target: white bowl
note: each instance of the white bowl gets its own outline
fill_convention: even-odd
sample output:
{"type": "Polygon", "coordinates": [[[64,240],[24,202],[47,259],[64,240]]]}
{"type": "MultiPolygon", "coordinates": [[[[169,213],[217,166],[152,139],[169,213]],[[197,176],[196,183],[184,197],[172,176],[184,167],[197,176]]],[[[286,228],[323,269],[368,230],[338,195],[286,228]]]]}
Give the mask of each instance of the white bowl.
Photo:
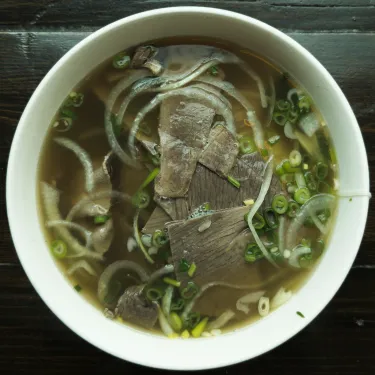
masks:
{"type": "Polygon", "coordinates": [[[33,286],[52,311],[69,327],[84,339],[101,349],[120,358],[147,366],[169,369],[188,370],[215,368],[247,360],[268,351],[289,339],[314,319],[333,297],[345,278],[356,256],[364,230],[368,208],[369,173],[365,149],[359,128],[354,115],[345,97],[336,83],[326,70],[309,52],[283,33],[257,20],[238,14],[217,9],[194,7],[179,7],[149,11],[120,20],[97,31],[72,48],[48,73],[33,94],[20,120],[13,142],[9,159],[7,181],[7,210],[12,234],[19,258],[33,286]],[[340,165],[340,191],[344,194],[353,194],[353,199],[340,198],[336,224],[330,244],[321,262],[307,283],[289,302],[267,317],[254,324],[216,338],[187,340],[172,340],[140,331],[105,319],[102,313],[85,301],[67,282],[53,261],[45,242],[38,217],[37,182],[37,167],[42,146],[52,117],[69,92],[95,67],[119,51],[149,40],[179,35],[184,36],[193,35],[224,39],[232,41],[265,57],[290,74],[310,93],[329,126],[340,165]],[[303,311],[305,320],[298,316],[295,311],[303,311]]]}

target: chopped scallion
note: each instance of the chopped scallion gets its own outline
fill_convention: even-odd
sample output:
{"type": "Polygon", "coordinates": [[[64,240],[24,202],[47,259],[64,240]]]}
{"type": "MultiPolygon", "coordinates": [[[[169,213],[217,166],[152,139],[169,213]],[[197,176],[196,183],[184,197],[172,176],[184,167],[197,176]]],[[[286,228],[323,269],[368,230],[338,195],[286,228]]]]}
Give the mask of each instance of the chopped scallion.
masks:
{"type": "Polygon", "coordinates": [[[307,200],[311,198],[311,194],[308,188],[304,187],[301,187],[296,190],[294,194],[294,199],[297,203],[302,204],[304,204],[307,200]]]}
{"type": "Polygon", "coordinates": [[[147,299],[153,302],[153,301],[157,301],[161,299],[163,296],[163,292],[158,288],[149,288],[148,290],[147,288],[146,295],[147,299]]]}
{"type": "Polygon", "coordinates": [[[277,112],[277,111],[273,113],[273,118],[274,122],[281,126],[284,126],[286,123],[288,119],[287,116],[287,114],[281,112],[277,112]]]}
{"type": "Polygon", "coordinates": [[[196,338],[200,337],[206,327],[206,326],[208,322],[208,317],[205,318],[195,326],[191,332],[192,336],[196,338]]]}
{"type": "Polygon", "coordinates": [[[244,154],[249,154],[255,152],[257,149],[255,142],[252,137],[248,136],[242,136],[239,140],[239,148],[241,153],[244,154]]]}
{"type": "Polygon", "coordinates": [[[230,183],[235,187],[239,189],[240,187],[240,182],[231,176],[228,176],[227,178],[230,183]]]}
{"type": "Polygon", "coordinates": [[[278,214],[282,214],[286,213],[288,208],[288,204],[287,200],[285,196],[281,194],[277,195],[275,195],[272,202],[272,209],[278,214]]]}
{"type": "Polygon", "coordinates": [[[291,105],[289,101],[280,99],[276,103],[276,108],[279,110],[283,112],[285,111],[289,111],[291,107],[291,105]]]}
{"type": "Polygon", "coordinates": [[[323,180],[327,177],[328,173],[328,168],[327,164],[326,164],[322,162],[318,162],[315,168],[315,173],[317,177],[319,180],[323,180]]]}
{"type": "Polygon", "coordinates": [[[280,141],[280,137],[279,135],[275,135],[273,136],[269,138],[268,137],[268,142],[270,145],[274,145],[278,143],[280,141]]]}
{"type": "Polygon", "coordinates": [[[181,331],[182,327],[183,326],[182,321],[178,314],[174,312],[171,312],[168,319],[170,324],[174,331],[179,332],[181,331]]]}
{"type": "Polygon", "coordinates": [[[187,260],[183,258],[180,260],[179,267],[179,271],[182,272],[187,272],[189,270],[190,266],[190,265],[187,261],[187,260]]]}
{"type": "Polygon", "coordinates": [[[247,263],[253,263],[259,259],[262,259],[264,256],[258,245],[255,243],[250,243],[247,247],[245,251],[244,258],[247,263]]]}
{"type": "Polygon", "coordinates": [[[155,247],[159,248],[168,243],[168,238],[165,231],[159,230],[155,230],[155,231],[152,236],[152,243],[155,247]]]}
{"type": "Polygon", "coordinates": [[[106,215],[98,215],[94,217],[94,223],[97,224],[103,224],[107,222],[109,220],[110,216],[106,215]]]}
{"type": "Polygon", "coordinates": [[[276,229],[278,226],[278,218],[275,212],[272,208],[266,208],[264,211],[264,217],[267,224],[270,229],[276,229]]]}
{"type": "Polygon", "coordinates": [[[141,185],[139,189],[140,190],[142,190],[150,184],[156,177],[159,174],[160,170],[159,168],[156,168],[152,170],[145,180],[141,185]]]}
{"type": "Polygon", "coordinates": [[[59,259],[63,259],[66,257],[67,253],[67,247],[66,243],[60,240],[55,240],[51,243],[50,248],[50,249],[55,258],[59,259]]]}
{"type": "Polygon", "coordinates": [[[290,200],[288,203],[288,207],[287,214],[290,218],[294,218],[297,214],[299,210],[299,206],[298,203],[293,200],[290,200]]]}
{"type": "Polygon", "coordinates": [[[301,162],[302,162],[302,158],[301,153],[297,150],[293,150],[290,152],[289,159],[289,160],[291,167],[296,167],[300,166],[301,162]]]}
{"type": "Polygon", "coordinates": [[[171,311],[180,311],[184,308],[185,304],[185,303],[184,299],[180,298],[178,300],[174,301],[172,301],[171,306],[171,311]]]}
{"type": "Polygon", "coordinates": [[[74,287],[74,289],[78,292],[80,292],[82,289],[82,287],[78,284],[77,283],[74,287]]]}
{"type": "Polygon", "coordinates": [[[296,314],[302,318],[306,318],[305,317],[302,313],[303,312],[297,311],[296,314]]]}
{"type": "Polygon", "coordinates": [[[181,286],[181,282],[174,279],[168,277],[164,277],[163,280],[165,283],[173,286],[178,288],[179,287],[181,286]]]}
{"type": "Polygon", "coordinates": [[[181,297],[185,299],[190,299],[195,296],[198,292],[198,287],[194,282],[190,281],[189,281],[184,289],[182,289],[181,293],[181,297]]]}
{"type": "Polygon", "coordinates": [[[193,262],[190,266],[188,271],[188,275],[191,277],[193,277],[193,276],[195,272],[197,267],[195,263],[193,262]]]}
{"type": "Polygon", "coordinates": [[[133,196],[132,201],[132,202],[136,207],[141,208],[145,208],[149,205],[150,201],[150,197],[148,193],[146,191],[142,190],[140,190],[133,196]]]}
{"type": "Polygon", "coordinates": [[[210,69],[210,74],[213,76],[217,76],[219,74],[219,70],[218,70],[217,66],[212,66],[210,69]]]}
{"type": "Polygon", "coordinates": [[[256,212],[253,218],[252,223],[254,227],[256,230],[260,230],[260,229],[264,228],[265,224],[266,224],[265,221],[264,217],[258,212],[256,212]]]}
{"type": "Polygon", "coordinates": [[[117,69],[124,69],[128,67],[129,66],[131,61],[130,57],[125,53],[127,52],[121,52],[114,57],[112,63],[113,67],[117,69]]]}
{"type": "Polygon", "coordinates": [[[195,312],[191,312],[193,313],[188,314],[187,318],[185,322],[185,324],[186,328],[191,329],[192,329],[197,326],[200,321],[201,318],[199,313],[195,312]]]}

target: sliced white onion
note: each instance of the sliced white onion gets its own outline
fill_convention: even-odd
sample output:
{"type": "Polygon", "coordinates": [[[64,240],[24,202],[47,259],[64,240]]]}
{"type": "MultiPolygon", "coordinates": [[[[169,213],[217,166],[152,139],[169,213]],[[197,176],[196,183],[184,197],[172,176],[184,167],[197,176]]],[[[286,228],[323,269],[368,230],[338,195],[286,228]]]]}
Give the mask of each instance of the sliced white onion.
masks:
{"type": "Polygon", "coordinates": [[[249,305],[252,303],[257,303],[261,297],[265,294],[265,291],[256,291],[258,292],[253,292],[246,295],[238,299],[236,303],[236,308],[240,311],[245,312],[243,313],[248,314],[250,311],[249,305]]]}
{"type": "Polygon", "coordinates": [[[127,248],[128,252],[132,252],[133,251],[138,247],[137,243],[134,238],[130,236],[127,241],[127,248]]]}
{"type": "Polygon", "coordinates": [[[294,88],[293,88],[288,91],[287,96],[288,101],[290,102],[293,107],[295,104],[292,99],[293,95],[297,95],[298,99],[299,99],[302,93],[302,91],[298,89],[294,88]]]}
{"type": "Polygon", "coordinates": [[[97,273],[91,265],[85,260],[79,260],[71,265],[68,269],[67,272],[68,275],[71,275],[77,271],[82,269],[82,270],[86,271],[89,275],[93,276],[97,276],[97,273]]]}
{"type": "Polygon", "coordinates": [[[288,121],[287,121],[284,127],[284,133],[287,138],[292,139],[297,139],[297,137],[294,132],[292,124],[288,121]]]}
{"type": "Polygon", "coordinates": [[[59,226],[63,226],[81,233],[85,238],[86,244],[84,246],[89,247],[91,243],[91,238],[92,232],[88,230],[82,226],[81,225],[64,220],[51,220],[46,222],[46,227],[50,228],[53,227],[59,226]]]}
{"type": "Polygon", "coordinates": [[[158,106],[163,101],[174,96],[182,96],[199,100],[199,101],[208,105],[214,109],[218,115],[223,116],[228,129],[236,138],[236,133],[233,116],[231,109],[215,96],[206,92],[201,89],[192,87],[188,87],[179,89],[159,94],[138,112],[135,118],[129,135],[128,142],[129,149],[134,159],[136,156],[136,152],[134,142],[140,125],[147,114],[158,106]]]}
{"type": "Polygon", "coordinates": [[[231,310],[226,310],[216,319],[215,320],[208,324],[206,329],[212,333],[212,330],[216,330],[221,328],[225,326],[235,315],[235,313],[231,310]]]}
{"type": "Polygon", "coordinates": [[[156,255],[158,252],[159,248],[155,246],[151,246],[148,250],[148,254],[151,255],[156,255]]]}
{"type": "Polygon", "coordinates": [[[120,94],[128,88],[135,82],[141,78],[145,77],[145,72],[142,70],[135,70],[133,74],[122,79],[113,89],[110,93],[108,100],[106,104],[105,117],[105,130],[107,135],[108,141],[114,153],[126,164],[133,167],[137,165],[135,161],[128,155],[124,151],[119,144],[115,135],[111,119],[114,109],[115,103],[120,94]]]}
{"type": "Polygon", "coordinates": [[[120,271],[131,271],[137,274],[142,282],[146,282],[149,280],[149,276],[143,267],[136,263],[131,261],[125,260],[118,260],[113,263],[107,267],[101,275],[98,282],[98,296],[99,300],[103,303],[106,296],[108,292],[109,285],[113,276],[120,271]]]}
{"type": "Polygon", "coordinates": [[[276,102],[276,92],[273,78],[270,75],[269,80],[269,84],[271,91],[271,95],[269,99],[270,103],[269,107],[267,123],[266,122],[266,127],[268,127],[271,125],[273,117],[273,114],[276,102]]]}
{"type": "Polygon", "coordinates": [[[173,296],[174,288],[173,286],[169,285],[166,289],[165,293],[162,299],[162,310],[165,316],[165,317],[169,317],[170,312],[171,308],[171,304],[173,296]]]}
{"type": "Polygon", "coordinates": [[[293,294],[292,291],[286,291],[284,287],[281,287],[272,299],[270,305],[271,309],[275,309],[279,307],[285,303],[291,298],[293,294]]]}
{"type": "Polygon", "coordinates": [[[56,143],[68,149],[74,153],[77,157],[81,163],[84,169],[85,177],[86,191],[90,193],[94,188],[94,174],[92,162],[87,152],[82,148],[75,142],[67,138],[61,137],[57,137],[53,139],[56,143]]]}
{"type": "Polygon", "coordinates": [[[171,337],[176,334],[170,325],[166,317],[163,313],[162,309],[159,306],[158,308],[158,314],[159,324],[162,331],[167,337],[171,337]]]}
{"type": "MultiPolygon", "coordinates": [[[[59,211],[60,193],[58,190],[45,182],[41,182],[41,192],[43,199],[45,214],[48,221],[63,221],[60,211],[59,211]]],[[[72,235],[68,229],[64,226],[58,225],[54,229],[60,238],[67,244],[69,251],[75,254],[69,254],[68,257],[72,257],[73,255],[77,257],[83,257],[85,256],[95,258],[99,260],[103,259],[102,255],[89,250],[88,248],[81,245],[72,235]]]]}
{"type": "Polygon", "coordinates": [[[332,209],[336,199],[333,195],[327,194],[317,194],[309,199],[300,209],[288,228],[286,236],[286,248],[291,249],[295,248],[297,235],[299,230],[303,225],[308,216],[315,212],[328,208],[332,209]]]}
{"type": "Polygon", "coordinates": [[[268,261],[277,268],[279,268],[267,250],[264,246],[257,233],[253,225],[252,221],[254,216],[262,204],[266,196],[270,186],[273,175],[273,156],[271,156],[268,167],[266,171],[264,179],[258,196],[248,215],[248,225],[250,229],[257,244],[268,261]]]}
{"type": "MultiPolygon", "coordinates": [[[[71,209],[68,214],[66,218],[67,221],[72,221],[85,206],[90,203],[97,200],[108,198],[116,198],[121,200],[127,203],[131,203],[131,197],[124,193],[118,191],[106,190],[102,190],[104,191],[99,191],[86,196],[76,203],[71,209]]],[[[103,212],[107,214],[107,211],[103,212]]]]}
{"type": "Polygon", "coordinates": [[[168,264],[153,272],[150,276],[148,282],[148,284],[151,284],[156,280],[166,275],[174,272],[174,267],[172,264],[168,264]]]}
{"type": "Polygon", "coordinates": [[[293,250],[289,258],[289,264],[293,267],[297,268],[301,268],[299,262],[300,257],[304,255],[309,254],[312,252],[311,248],[306,247],[301,245],[297,245],[293,250]]]}
{"type": "Polygon", "coordinates": [[[268,297],[262,297],[259,299],[258,306],[258,311],[260,315],[260,316],[264,317],[268,315],[270,310],[270,301],[268,297]]]}
{"type": "Polygon", "coordinates": [[[320,127],[320,122],[317,116],[314,112],[311,112],[301,117],[298,123],[299,128],[304,132],[307,136],[312,137],[320,127]]]}

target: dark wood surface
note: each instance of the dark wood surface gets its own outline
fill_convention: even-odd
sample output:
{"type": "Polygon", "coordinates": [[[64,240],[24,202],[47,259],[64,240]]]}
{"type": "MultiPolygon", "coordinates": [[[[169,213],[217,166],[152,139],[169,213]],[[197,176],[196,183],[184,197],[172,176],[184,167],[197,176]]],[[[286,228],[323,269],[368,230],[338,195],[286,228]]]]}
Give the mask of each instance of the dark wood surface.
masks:
{"type": "MultiPolygon", "coordinates": [[[[66,51],[91,32],[119,18],[149,9],[175,5],[194,5],[211,6],[235,11],[258,18],[282,30],[302,44],[324,64],[339,84],[348,98],[358,119],[365,141],[369,158],[371,177],[375,173],[375,0],[255,0],[251,1],[231,0],[182,1],[148,0],[39,0],[0,0],[0,7],[0,374],[13,374],[66,374],[77,371],[81,374],[138,373],[151,373],[156,371],[131,364],[112,357],[91,346],[64,326],[50,311],[36,293],[21,268],[10,236],[5,205],[5,181],[8,155],[17,122],[31,94],[45,74],[66,51]]],[[[258,375],[274,374],[333,375],[375,375],[375,206],[372,200],[365,235],[356,261],[347,279],[331,303],[308,327],[282,346],[254,360],[214,371],[223,375],[245,374],[258,375]]],[[[148,351],[156,348],[145,348],[145,356],[148,351]]],[[[373,191],[374,183],[373,178],[370,185],[373,191]]]]}

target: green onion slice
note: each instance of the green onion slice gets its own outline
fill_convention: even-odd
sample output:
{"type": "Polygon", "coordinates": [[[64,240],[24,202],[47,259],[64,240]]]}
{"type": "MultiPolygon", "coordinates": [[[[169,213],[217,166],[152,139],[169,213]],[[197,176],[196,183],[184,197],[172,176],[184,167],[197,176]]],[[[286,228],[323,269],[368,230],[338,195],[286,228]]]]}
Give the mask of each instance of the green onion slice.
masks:
{"type": "Polygon", "coordinates": [[[163,280],[165,283],[173,286],[178,288],[179,286],[180,288],[181,282],[174,279],[168,277],[164,277],[163,280]]]}
{"type": "Polygon", "coordinates": [[[185,303],[184,299],[180,298],[178,300],[174,301],[172,301],[171,306],[171,311],[180,311],[184,309],[185,303]]]}
{"type": "Polygon", "coordinates": [[[283,214],[287,212],[288,208],[288,204],[287,200],[285,196],[281,194],[277,195],[275,195],[272,202],[272,209],[278,214],[283,214]]]}
{"type": "Polygon", "coordinates": [[[124,69],[128,67],[129,66],[131,61],[130,57],[125,53],[127,52],[121,52],[114,57],[112,63],[113,67],[117,69],[124,69]]]}
{"type": "Polygon", "coordinates": [[[106,215],[98,215],[94,217],[94,223],[97,224],[103,224],[107,222],[109,220],[110,216],[106,215]]]}
{"type": "Polygon", "coordinates": [[[264,211],[264,217],[267,224],[270,229],[274,229],[278,228],[278,219],[277,215],[274,210],[270,207],[271,208],[266,208],[264,211]]]}
{"type": "Polygon", "coordinates": [[[245,261],[249,263],[253,263],[259,259],[262,259],[264,256],[258,245],[255,243],[250,243],[247,247],[245,251],[244,257],[245,261]]]}
{"type": "Polygon", "coordinates": [[[163,246],[167,243],[168,243],[168,238],[165,231],[159,230],[155,230],[155,231],[152,236],[152,243],[155,247],[159,248],[163,246]]]}
{"type": "Polygon", "coordinates": [[[230,183],[235,187],[239,189],[240,187],[240,182],[238,181],[234,178],[230,176],[227,177],[227,178],[230,183]]]}
{"type": "Polygon", "coordinates": [[[289,111],[291,107],[291,105],[289,101],[285,100],[278,100],[276,103],[276,108],[281,111],[283,112],[285,111],[289,111]]]}
{"type": "Polygon", "coordinates": [[[296,216],[298,212],[300,207],[297,202],[293,201],[295,200],[291,200],[288,202],[288,206],[287,215],[291,218],[297,217],[296,216]]]}
{"type": "Polygon", "coordinates": [[[302,159],[301,153],[297,150],[293,150],[290,152],[289,159],[289,160],[291,167],[297,167],[301,165],[302,159]]]}
{"type": "Polygon", "coordinates": [[[327,177],[328,173],[328,168],[327,164],[326,164],[322,162],[318,162],[315,168],[315,172],[316,176],[319,180],[323,180],[327,177]]]}
{"type": "Polygon", "coordinates": [[[303,187],[297,189],[294,194],[294,199],[297,203],[302,204],[304,204],[307,200],[311,198],[311,195],[309,189],[305,187],[303,187]]]}
{"type": "Polygon", "coordinates": [[[182,289],[181,294],[182,298],[186,299],[190,299],[195,296],[198,292],[198,287],[194,282],[190,281],[189,281],[184,289],[182,289]]]}
{"type": "Polygon", "coordinates": [[[190,266],[190,265],[187,261],[186,259],[182,258],[179,264],[179,271],[182,272],[187,272],[189,270],[190,266]]]}
{"type": "Polygon", "coordinates": [[[273,113],[273,118],[274,122],[281,126],[284,126],[286,123],[288,119],[286,114],[281,112],[277,112],[277,111],[273,113]]]}
{"type": "Polygon", "coordinates": [[[50,249],[55,258],[59,259],[63,259],[66,257],[67,253],[67,247],[66,243],[60,240],[55,240],[51,243],[50,248],[50,249]]]}
{"type": "Polygon", "coordinates": [[[148,193],[145,191],[144,190],[140,190],[133,196],[132,201],[133,205],[134,205],[139,208],[145,208],[149,205],[150,201],[150,197],[148,193]]]}
{"type": "Polygon", "coordinates": [[[153,301],[157,301],[161,299],[163,297],[163,293],[161,289],[157,288],[148,288],[146,292],[146,295],[147,299],[153,302],[153,301]]]}

